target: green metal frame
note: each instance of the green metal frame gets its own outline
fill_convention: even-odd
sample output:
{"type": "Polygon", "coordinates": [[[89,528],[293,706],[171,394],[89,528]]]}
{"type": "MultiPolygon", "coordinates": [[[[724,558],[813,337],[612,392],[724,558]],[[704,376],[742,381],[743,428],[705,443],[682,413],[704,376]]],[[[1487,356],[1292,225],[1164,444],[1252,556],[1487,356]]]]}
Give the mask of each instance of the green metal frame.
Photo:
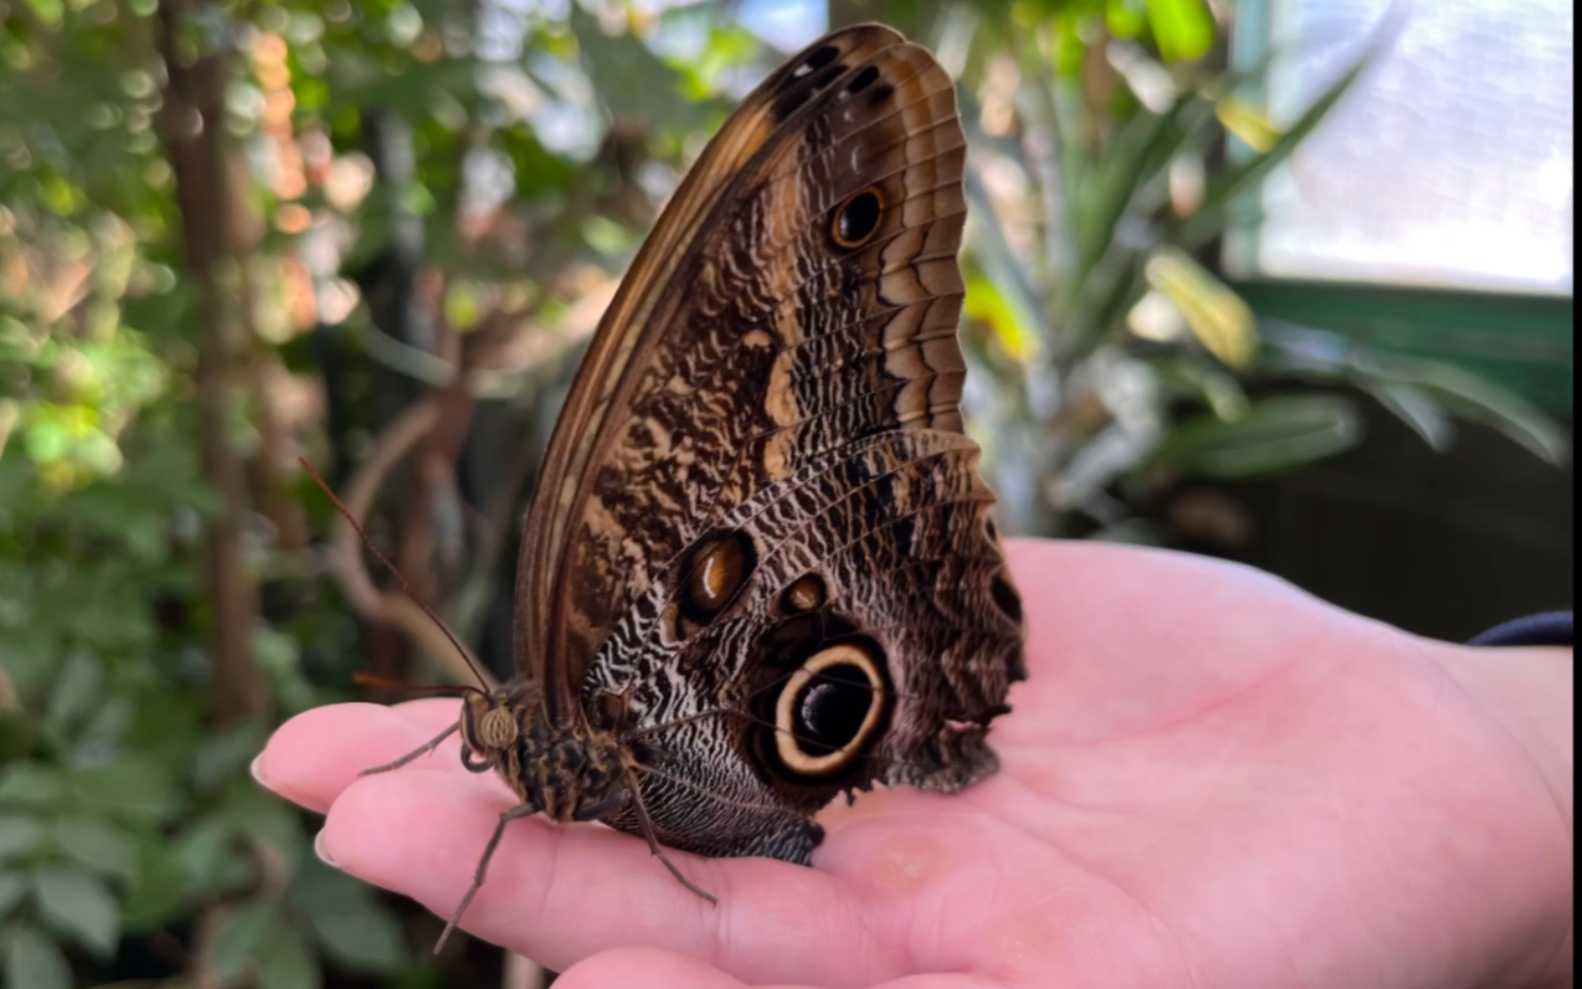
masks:
{"type": "Polygon", "coordinates": [[[1254,281],[1235,285],[1256,314],[1332,331],[1388,352],[1441,359],[1464,367],[1518,392],[1553,415],[1569,419],[1573,410],[1573,297],[1456,292],[1318,282],[1254,281]]]}

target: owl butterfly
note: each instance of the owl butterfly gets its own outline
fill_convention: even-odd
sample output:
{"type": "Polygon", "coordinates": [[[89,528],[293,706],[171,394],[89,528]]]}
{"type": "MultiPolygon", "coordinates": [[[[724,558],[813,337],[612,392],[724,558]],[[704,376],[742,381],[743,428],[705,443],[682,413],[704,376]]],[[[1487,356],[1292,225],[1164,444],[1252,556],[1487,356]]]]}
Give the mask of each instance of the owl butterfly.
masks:
{"type": "MultiPolygon", "coordinates": [[[[499,772],[522,802],[502,815],[447,936],[482,883],[489,858],[510,819],[540,812],[560,822],[597,820],[645,839],[679,880],[711,901],[664,854],[665,847],[712,856],[766,856],[806,865],[824,833],[811,817],[834,798],[881,783],[953,792],[997,768],[984,736],[1022,670],[1022,613],[990,514],[994,496],[977,473],[978,447],[962,433],[963,356],[955,333],[964,293],[957,255],[965,214],[963,136],[952,81],[930,54],[884,26],[862,25],[825,36],[767,78],[724,125],[668,204],[601,322],[561,413],[539,479],[520,550],[514,640],[521,675],[498,690],[469,689],[458,725],[467,769],[499,772]]],[[[375,772],[397,767],[438,744],[433,743],[375,772]]]]}

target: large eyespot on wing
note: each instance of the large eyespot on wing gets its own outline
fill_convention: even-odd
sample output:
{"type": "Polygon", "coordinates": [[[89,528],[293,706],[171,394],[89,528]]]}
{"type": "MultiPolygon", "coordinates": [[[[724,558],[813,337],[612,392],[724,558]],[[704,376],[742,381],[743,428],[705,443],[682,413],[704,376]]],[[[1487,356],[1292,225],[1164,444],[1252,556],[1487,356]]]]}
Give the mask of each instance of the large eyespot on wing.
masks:
{"type": "Polygon", "coordinates": [[[775,696],[772,751],[781,769],[800,777],[825,778],[844,771],[873,746],[889,708],[889,688],[882,650],[872,641],[851,640],[825,646],[804,660],[785,680],[775,696]]]}

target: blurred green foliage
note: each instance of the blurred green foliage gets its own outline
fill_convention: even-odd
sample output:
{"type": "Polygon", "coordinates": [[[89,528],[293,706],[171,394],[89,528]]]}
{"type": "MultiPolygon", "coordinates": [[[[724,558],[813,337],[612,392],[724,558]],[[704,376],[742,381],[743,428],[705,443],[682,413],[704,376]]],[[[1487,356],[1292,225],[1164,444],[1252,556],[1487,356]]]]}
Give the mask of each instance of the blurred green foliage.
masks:
{"type": "MultiPolygon", "coordinates": [[[[417,400],[468,401],[483,458],[518,464],[466,489],[455,446],[432,449],[452,478],[419,502],[388,489],[370,505],[375,539],[413,550],[429,595],[470,640],[480,636],[533,466],[577,350],[676,176],[751,83],[784,55],[733,21],[729,3],[693,4],[646,16],[627,6],[334,0],[0,0],[0,905],[0,970],[11,989],[53,989],[135,977],[223,986],[439,985],[477,958],[425,961],[434,921],[320,865],[310,852],[313,820],[258,790],[246,771],[272,723],[314,704],[347,696],[350,671],[387,654],[355,621],[320,538],[334,519],[294,466],[302,451],[355,479],[387,441],[388,425],[417,400]],[[204,559],[226,498],[204,471],[196,397],[205,318],[222,322],[227,445],[246,477],[242,561],[261,603],[247,652],[265,691],[243,715],[221,707],[204,559]],[[212,64],[225,153],[206,165],[229,192],[225,217],[182,216],[170,146],[199,124],[172,102],[166,48],[186,67],[212,64]],[[225,307],[209,316],[182,237],[194,222],[217,223],[225,248],[217,276],[225,307]]],[[[872,10],[937,50],[959,79],[972,156],[968,273],[969,408],[1015,530],[1113,533],[1159,488],[1181,477],[1233,478],[1296,469],[1357,441],[1357,388],[1389,406],[1434,446],[1449,443],[1454,414],[1492,420],[1545,458],[1565,452],[1556,430],[1519,397],[1429,362],[1388,359],[1298,326],[1263,326],[1213,271],[1211,245],[1244,193],[1314,128],[1356,75],[1349,72],[1300,120],[1268,121],[1225,72],[1226,9],[1197,0],[995,0],[974,4],[876,4],[872,10]]]]}

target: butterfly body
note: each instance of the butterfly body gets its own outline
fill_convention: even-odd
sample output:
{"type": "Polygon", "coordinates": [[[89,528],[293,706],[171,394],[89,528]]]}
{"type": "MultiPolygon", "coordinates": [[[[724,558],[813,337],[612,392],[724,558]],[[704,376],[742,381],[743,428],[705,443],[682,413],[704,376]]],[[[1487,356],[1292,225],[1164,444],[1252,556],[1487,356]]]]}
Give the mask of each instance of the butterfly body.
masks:
{"type": "Polygon", "coordinates": [[[519,554],[515,640],[520,677],[497,693],[474,692],[460,724],[468,768],[498,770],[524,803],[501,819],[540,811],[560,821],[597,819],[661,846],[712,856],[762,855],[807,865],[824,832],[812,818],[834,798],[883,783],[951,792],[992,773],[998,763],[985,738],[1013,682],[1022,678],[1022,612],[990,514],[995,498],[978,474],[979,447],[964,434],[959,406],[966,367],[956,333],[965,288],[956,256],[965,219],[964,144],[951,79],[926,51],[880,25],[860,25],[824,37],[770,76],[725,124],[672,198],[601,322],[564,405],[542,467],[519,554]]]}
{"type": "Polygon", "coordinates": [[[559,822],[599,820],[624,806],[628,798],[628,775],[634,763],[632,750],[611,732],[599,730],[580,718],[561,725],[549,721],[533,683],[519,679],[494,692],[468,696],[460,724],[463,743],[462,758],[465,767],[477,772],[495,770],[521,799],[522,805],[559,822]]]}

